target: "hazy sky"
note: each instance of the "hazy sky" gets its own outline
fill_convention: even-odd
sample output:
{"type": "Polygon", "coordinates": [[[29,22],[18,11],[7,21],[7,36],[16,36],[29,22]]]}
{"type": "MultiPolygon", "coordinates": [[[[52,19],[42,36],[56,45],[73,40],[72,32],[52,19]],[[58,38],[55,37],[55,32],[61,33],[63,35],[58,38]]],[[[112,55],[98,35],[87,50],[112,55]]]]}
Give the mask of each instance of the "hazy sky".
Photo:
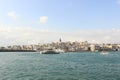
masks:
{"type": "Polygon", "coordinates": [[[63,41],[82,41],[86,40],[94,42],[112,42],[119,43],[120,39],[119,37],[120,35],[120,0],[0,0],[0,45],[22,44],[28,44],[50,42],[54,41],[58,41],[61,36],[63,41]]]}

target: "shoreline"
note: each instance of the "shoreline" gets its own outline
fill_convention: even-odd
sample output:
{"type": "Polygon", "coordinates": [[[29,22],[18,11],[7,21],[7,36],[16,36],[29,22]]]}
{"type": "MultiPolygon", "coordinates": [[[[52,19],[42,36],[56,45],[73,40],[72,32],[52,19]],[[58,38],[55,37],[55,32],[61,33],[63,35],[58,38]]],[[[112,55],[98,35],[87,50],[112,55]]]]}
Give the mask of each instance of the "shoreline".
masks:
{"type": "MultiPolygon", "coordinates": [[[[34,50],[0,50],[0,52],[38,52],[40,51],[34,50]]],[[[101,51],[65,51],[65,53],[72,52],[81,52],[79,53],[84,52],[103,52],[101,51]]],[[[108,50],[110,51],[106,50],[104,51],[107,52],[118,52],[120,51],[108,50]]]]}
{"type": "Polygon", "coordinates": [[[36,52],[36,50],[0,50],[0,52],[36,52]]]}

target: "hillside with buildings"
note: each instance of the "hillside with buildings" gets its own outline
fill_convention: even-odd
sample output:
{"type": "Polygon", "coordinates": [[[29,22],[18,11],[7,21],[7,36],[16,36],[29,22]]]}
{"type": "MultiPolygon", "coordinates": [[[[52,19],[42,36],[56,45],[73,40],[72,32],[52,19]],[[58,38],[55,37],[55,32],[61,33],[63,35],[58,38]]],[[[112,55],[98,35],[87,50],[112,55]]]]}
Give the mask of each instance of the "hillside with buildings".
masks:
{"type": "Polygon", "coordinates": [[[65,51],[66,52],[77,52],[90,51],[94,52],[103,51],[119,51],[120,49],[120,44],[96,44],[90,43],[86,41],[82,42],[74,41],[76,42],[69,42],[71,41],[66,42],[62,42],[60,38],[59,42],[55,42],[43,44],[39,44],[41,43],[34,45],[15,45],[4,47],[0,47],[0,51],[19,51],[17,52],[23,51],[21,52],[28,51],[28,52],[31,51],[29,52],[42,51],[50,48],[55,49],[60,49],[65,51]]]}

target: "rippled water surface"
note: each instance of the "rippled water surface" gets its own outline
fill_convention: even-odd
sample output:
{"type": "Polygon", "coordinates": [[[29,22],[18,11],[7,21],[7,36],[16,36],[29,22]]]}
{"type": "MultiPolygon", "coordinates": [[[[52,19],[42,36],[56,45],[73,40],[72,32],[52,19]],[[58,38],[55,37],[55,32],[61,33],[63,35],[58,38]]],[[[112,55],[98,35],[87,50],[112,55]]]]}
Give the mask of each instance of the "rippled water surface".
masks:
{"type": "Polygon", "coordinates": [[[103,55],[99,53],[92,53],[88,52],[80,53],[67,53],[50,55],[46,54],[40,54],[36,52],[35,53],[31,52],[1,52],[0,55],[0,80],[120,80],[120,52],[110,52],[109,54],[103,55]]]}

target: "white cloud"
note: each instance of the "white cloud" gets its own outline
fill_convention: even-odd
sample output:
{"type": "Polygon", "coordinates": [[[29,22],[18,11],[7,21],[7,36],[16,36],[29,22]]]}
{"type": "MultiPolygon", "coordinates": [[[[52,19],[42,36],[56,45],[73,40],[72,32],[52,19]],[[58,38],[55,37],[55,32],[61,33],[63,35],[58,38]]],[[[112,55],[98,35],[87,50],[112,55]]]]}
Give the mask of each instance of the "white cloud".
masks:
{"type": "Polygon", "coordinates": [[[45,24],[48,20],[48,17],[46,16],[41,16],[40,18],[40,22],[41,24],[45,24]]]}
{"type": "Polygon", "coordinates": [[[120,4],[120,0],[117,0],[117,3],[120,4]]]}
{"type": "Polygon", "coordinates": [[[12,19],[16,19],[18,15],[17,15],[15,11],[10,11],[12,12],[8,12],[8,16],[12,18],[12,19]]]}
{"type": "Polygon", "coordinates": [[[1,25],[0,26],[0,46],[4,45],[8,45],[21,44],[19,45],[28,44],[35,44],[39,43],[54,42],[59,41],[60,36],[62,39],[62,41],[86,41],[86,40],[93,43],[93,42],[98,43],[118,43],[120,40],[120,36],[119,38],[120,33],[120,29],[116,29],[112,30],[114,29],[104,30],[82,30],[74,32],[60,32],[51,30],[41,29],[30,27],[18,26],[20,27],[15,26],[1,25]]]}

